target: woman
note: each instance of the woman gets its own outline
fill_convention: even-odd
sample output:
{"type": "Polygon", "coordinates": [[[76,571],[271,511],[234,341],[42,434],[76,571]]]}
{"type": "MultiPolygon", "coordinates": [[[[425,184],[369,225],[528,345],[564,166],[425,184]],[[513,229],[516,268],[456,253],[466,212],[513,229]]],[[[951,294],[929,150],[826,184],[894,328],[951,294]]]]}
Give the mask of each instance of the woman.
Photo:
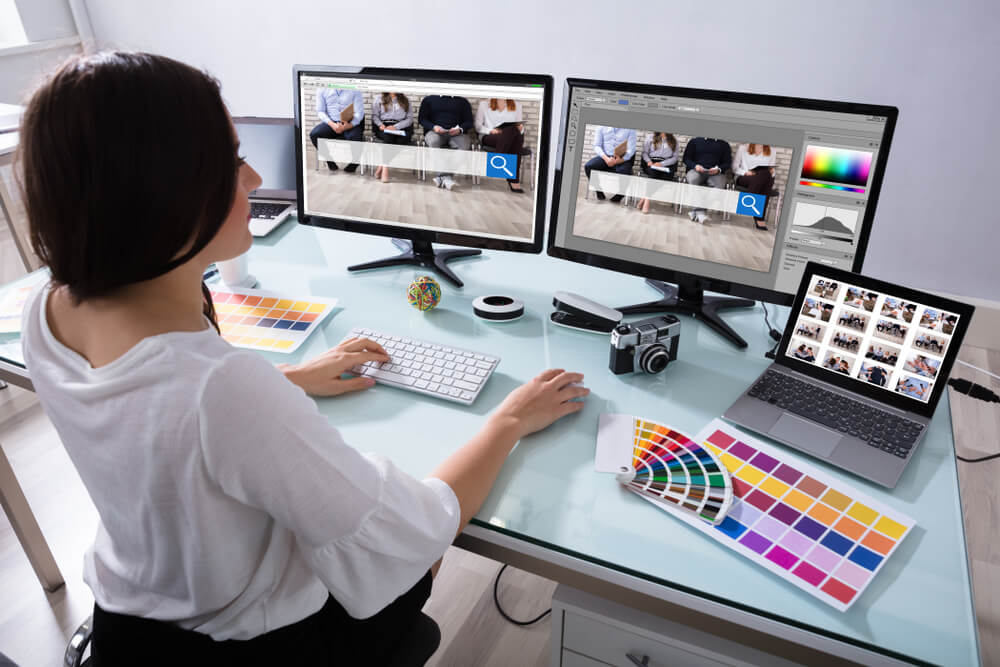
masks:
{"type": "MultiPolygon", "coordinates": [[[[773,189],[776,158],[770,145],[753,144],[740,144],[733,164],[734,182],[743,191],[767,196],[773,189]]],[[[756,229],[767,230],[763,215],[754,219],[756,229]]]]}
{"type": "Polygon", "coordinates": [[[520,102],[512,99],[501,100],[497,98],[481,100],[478,106],[475,121],[475,127],[480,136],[481,145],[495,152],[517,155],[517,168],[513,178],[506,179],[509,189],[516,193],[524,193],[520,185],[520,158],[524,140],[523,112],[520,102]]]}
{"type": "Polygon", "coordinates": [[[236,134],[214,78],[162,56],[119,52],[76,57],[57,70],[30,99],[24,113],[18,157],[33,249],[50,269],[51,282],[34,291],[24,310],[23,349],[36,391],[101,515],[96,541],[85,557],[85,579],[94,593],[93,654],[98,665],[141,664],[382,664],[417,618],[430,590],[432,570],[456,535],[481,505],[516,440],[582,408],[581,375],[551,369],[509,394],[472,439],[437,466],[428,480],[415,480],[381,457],[361,454],[347,445],[307,395],[332,396],[369,387],[365,378],[340,379],[346,369],[369,360],[389,360],[384,348],[369,339],[353,339],[306,363],[273,367],[256,353],[232,348],[220,337],[203,273],[210,263],[236,257],[251,247],[248,195],[262,180],[239,156],[236,134]]]}
{"type": "MultiPolygon", "coordinates": [[[[383,92],[380,96],[373,99],[372,106],[372,127],[375,138],[379,143],[400,144],[410,144],[413,131],[413,115],[408,98],[402,93],[383,92]]],[[[387,166],[381,165],[375,169],[375,177],[380,178],[383,183],[389,182],[389,170],[387,166]]]]}
{"type": "MultiPolygon", "coordinates": [[[[654,132],[646,141],[642,152],[641,169],[645,176],[659,180],[674,180],[676,173],[676,164],[678,160],[676,139],[673,134],[662,132],[654,132]]],[[[650,200],[646,198],[641,198],[638,205],[644,214],[650,213],[650,200]]]]}

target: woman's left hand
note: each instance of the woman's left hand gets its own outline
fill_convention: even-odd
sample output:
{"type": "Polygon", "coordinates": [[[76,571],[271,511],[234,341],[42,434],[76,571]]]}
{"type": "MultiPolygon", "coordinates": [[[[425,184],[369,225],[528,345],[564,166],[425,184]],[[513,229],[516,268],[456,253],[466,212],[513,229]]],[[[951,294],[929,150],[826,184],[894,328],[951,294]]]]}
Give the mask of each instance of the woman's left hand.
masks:
{"type": "Polygon", "coordinates": [[[324,353],[310,360],[296,365],[280,364],[276,367],[293,383],[299,386],[309,394],[316,396],[333,396],[370,387],[375,383],[373,379],[364,377],[340,378],[354,366],[370,361],[385,362],[391,359],[380,344],[365,338],[355,338],[343,342],[324,353]]]}

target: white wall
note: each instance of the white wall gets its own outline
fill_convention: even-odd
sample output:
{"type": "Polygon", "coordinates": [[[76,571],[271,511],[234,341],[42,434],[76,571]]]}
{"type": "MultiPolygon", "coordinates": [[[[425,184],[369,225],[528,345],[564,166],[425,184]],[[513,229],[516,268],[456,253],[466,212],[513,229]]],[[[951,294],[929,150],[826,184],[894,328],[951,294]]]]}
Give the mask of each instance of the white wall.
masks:
{"type": "Polygon", "coordinates": [[[992,119],[1000,107],[1000,5],[988,0],[933,2],[929,0],[715,0],[711,2],[598,2],[594,0],[512,0],[502,3],[380,0],[352,5],[314,0],[173,0],[156,3],[121,0],[87,0],[96,39],[101,47],[143,49],[171,56],[208,69],[219,78],[234,115],[291,115],[291,67],[294,63],[424,67],[551,73],[556,78],[558,106],[564,77],[575,76],[898,105],[900,114],[864,269],[867,274],[917,287],[996,300],[1000,297],[1000,218],[998,211],[1000,136],[992,119]]]}

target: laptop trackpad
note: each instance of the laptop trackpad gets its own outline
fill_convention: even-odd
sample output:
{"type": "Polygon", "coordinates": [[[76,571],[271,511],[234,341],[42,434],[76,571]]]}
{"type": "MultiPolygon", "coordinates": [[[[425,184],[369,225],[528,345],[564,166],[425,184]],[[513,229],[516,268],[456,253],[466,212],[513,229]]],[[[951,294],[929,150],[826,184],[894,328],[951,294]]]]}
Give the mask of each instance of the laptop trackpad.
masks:
{"type": "Polygon", "coordinates": [[[842,438],[842,434],[829,430],[791,414],[785,412],[767,433],[777,439],[792,443],[796,446],[815,455],[826,458],[832,453],[842,438]]]}

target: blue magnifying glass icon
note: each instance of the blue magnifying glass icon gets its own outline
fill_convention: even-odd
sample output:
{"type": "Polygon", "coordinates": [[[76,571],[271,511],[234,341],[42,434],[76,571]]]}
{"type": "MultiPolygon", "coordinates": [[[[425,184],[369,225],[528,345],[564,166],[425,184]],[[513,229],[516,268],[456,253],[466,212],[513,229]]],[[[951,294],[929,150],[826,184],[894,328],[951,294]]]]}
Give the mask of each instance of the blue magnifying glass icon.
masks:
{"type": "Polygon", "coordinates": [[[494,169],[500,170],[507,174],[510,178],[514,178],[512,171],[508,168],[506,159],[503,155],[495,154],[490,159],[490,166],[494,169]]]}
{"type": "Polygon", "coordinates": [[[751,210],[759,216],[763,217],[763,214],[758,210],[756,197],[749,194],[744,194],[741,199],[740,202],[742,206],[751,210]]]}

